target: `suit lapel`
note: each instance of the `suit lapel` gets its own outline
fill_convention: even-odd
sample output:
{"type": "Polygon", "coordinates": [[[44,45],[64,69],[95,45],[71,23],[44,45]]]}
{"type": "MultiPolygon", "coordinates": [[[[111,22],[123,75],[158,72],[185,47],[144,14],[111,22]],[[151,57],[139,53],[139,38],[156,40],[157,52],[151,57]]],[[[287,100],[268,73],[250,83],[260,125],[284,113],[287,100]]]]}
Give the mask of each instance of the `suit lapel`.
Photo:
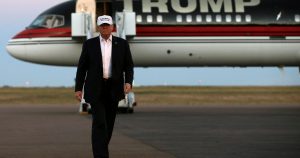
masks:
{"type": "Polygon", "coordinates": [[[115,64],[117,61],[117,57],[118,53],[117,55],[118,52],[116,51],[118,43],[115,37],[113,35],[112,40],[112,49],[111,54],[112,52],[111,57],[112,70],[113,70],[115,66],[115,64]]]}
{"type": "Polygon", "coordinates": [[[99,65],[102,71],[103,67],[102,58],[102,54],[100,42],[100,38],[98,37],[96,37],[96,40],[94,41],[96,41],[94,50],[97,50],[95,51],[96,55],[96,58],[94,59],[98,60],[99,65]]]}

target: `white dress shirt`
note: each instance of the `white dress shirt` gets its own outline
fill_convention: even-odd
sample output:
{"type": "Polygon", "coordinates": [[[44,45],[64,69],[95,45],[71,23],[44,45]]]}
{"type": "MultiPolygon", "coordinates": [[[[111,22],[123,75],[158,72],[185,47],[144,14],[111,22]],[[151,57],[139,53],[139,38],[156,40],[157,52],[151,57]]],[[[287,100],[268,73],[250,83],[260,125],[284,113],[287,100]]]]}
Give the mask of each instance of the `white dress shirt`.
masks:
{"type": "Polygon", "coordinates": [[[100,36],[100,42],[102,55],[103,71],[103,78],[106,78],[107,79],[111,77],[111,63],[112,41],[112,34],[109,38],[109,39],[106,40],[100,36]]]}

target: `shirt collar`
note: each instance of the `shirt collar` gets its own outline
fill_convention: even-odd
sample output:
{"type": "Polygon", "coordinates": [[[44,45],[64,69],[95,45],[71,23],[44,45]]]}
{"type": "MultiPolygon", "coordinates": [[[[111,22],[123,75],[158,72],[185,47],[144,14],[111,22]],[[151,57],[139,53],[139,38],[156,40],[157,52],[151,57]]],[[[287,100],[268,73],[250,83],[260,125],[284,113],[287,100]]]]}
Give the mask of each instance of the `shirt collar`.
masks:
{"type": "MultiPolygon", "coordinates": [[[[101,37],[103,36],[99,35],[100,39],[100,41],[105,41],[105,39],[101,37]]],[[[112,41],[112,35],[109,35],[111,36],[107,39],[110,41],[112,41]]]]}

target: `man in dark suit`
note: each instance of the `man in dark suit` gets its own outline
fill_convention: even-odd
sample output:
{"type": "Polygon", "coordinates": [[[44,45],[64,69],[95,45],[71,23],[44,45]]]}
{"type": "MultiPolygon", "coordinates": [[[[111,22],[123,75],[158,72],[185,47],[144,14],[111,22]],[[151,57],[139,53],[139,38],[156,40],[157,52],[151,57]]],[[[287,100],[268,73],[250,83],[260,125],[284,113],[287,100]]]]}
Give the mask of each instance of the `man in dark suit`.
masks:
{"type": "Polygon", "coordinates": [[[98,17],[97,22],[98,28],[100,32],[100,36],[98,37],[92,38],[84,42],[81,55],[78,64],[76,77],[75,96],[79,101],[82,99],[82,90],[84,86],[84,97],[85,101],[91,104],[93,122],[92,123],[92,145],[94,158],[109,158],[108,145],[112,135],[117,109],[119,101],[125,97],[124,91],[126,93],[132,90],[133,74],[133,63],[129,46],[127,41],[118,37],[112,36],[113,26],[112,17],[105,15],[98,17]]]}

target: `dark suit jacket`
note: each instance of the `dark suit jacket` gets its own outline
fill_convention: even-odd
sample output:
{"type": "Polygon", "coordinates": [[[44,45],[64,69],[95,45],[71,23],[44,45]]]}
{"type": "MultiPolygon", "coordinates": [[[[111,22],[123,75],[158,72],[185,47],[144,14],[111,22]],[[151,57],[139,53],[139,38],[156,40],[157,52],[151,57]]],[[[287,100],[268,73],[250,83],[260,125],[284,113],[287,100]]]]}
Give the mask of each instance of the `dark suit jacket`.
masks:
{"type": "MultiPolygon", "coordinates": [[[[81,55],[78,64],[76,76],[75,92],[78,91],[82,91],[83,86],[84,84],[84,97],[87,103],[97,103],[103,93],[103,68],[100,41],[99,37],[95,37],[84,42],[81,55]]],[[[123,39],[113,36],[112,41],[112,53],[111,57],[112,69],[112,87],[110,92],[113,98],[118,101],[124,98],[124,83],[128,83],[132,85],[133,79],[133,68],[134,66],[129,46],[127,41],[123,39]]]]}

